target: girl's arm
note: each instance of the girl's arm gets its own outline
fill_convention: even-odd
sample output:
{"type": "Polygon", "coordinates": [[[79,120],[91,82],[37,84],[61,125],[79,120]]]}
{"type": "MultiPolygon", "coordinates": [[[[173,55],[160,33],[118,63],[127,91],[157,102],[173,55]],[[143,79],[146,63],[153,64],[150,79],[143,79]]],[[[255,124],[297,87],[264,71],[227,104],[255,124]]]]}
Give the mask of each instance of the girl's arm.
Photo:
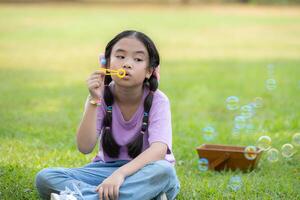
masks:
{"type": "Polygon", "coordinates": [[[77,130],[77,147],[79,151],[85,154],[91,153],[93,150],[97,142],[98,136],[96,129],[97,108],[97,106],[89,103],[90,96],[89,96],[86,101],[85,106],[83,117],[77,130]]]}
{"type": "Polygon", "coordinates": [[[150,109],[153,109],[151,115],[152,124],[148,128],[149,136],[148,140],[151,146],[148,148],[131,161],[119,168],[116,172],[119,173],[125,177],[129,176],[136,172],[147,164],[154,161],[166,159],[165,158],[168,148],[167,141],[171,142],[172,135],[171,120],[171,115],[170,110],[169,101],[164,99],[163,101],[155,102],[153,104],[154,106],[150,109]]]}
{"type": "Polygon", "coordinates": [[[129,176],[136,172],[147,164],[155,161],[164,159],[167,152],[167,148],[168,148],[166,144],[161,142],[153,142],[150,146],[149,148],[148,148],[134,159],[129,162],[121,167],[113,173],[120,173],[125,177],[129,176]]]}

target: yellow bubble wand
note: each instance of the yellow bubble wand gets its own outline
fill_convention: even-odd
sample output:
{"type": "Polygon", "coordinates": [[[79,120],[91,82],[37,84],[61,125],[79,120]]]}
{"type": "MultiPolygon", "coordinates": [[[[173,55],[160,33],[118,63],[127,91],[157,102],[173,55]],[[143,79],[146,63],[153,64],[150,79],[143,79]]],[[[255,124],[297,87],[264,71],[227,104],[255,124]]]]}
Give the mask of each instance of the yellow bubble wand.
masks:
{"type": "Polygon", "coordinates": [[[126,74],[126,72],[123,68],[117,69],[119,70],[115,70],[104,68],[100,68],[100,71],[104,71],[105,73],[105,75],[116,75],[120,78],[124,78],[126,74]]]}
{"type": "MultiPolygon", "coordinates": [[[[116,75],[120,78],[124,78],[126,74],[126,72],[123,68],[117,69],[119,70],[115,70],[104,68],[100,68],[100,71],[104,71],[105,73],[105,75],[116,75]]],[[[106,59],[104,57],[100,56],[100,62],[102,65],[106,65],[106,59]]]]}

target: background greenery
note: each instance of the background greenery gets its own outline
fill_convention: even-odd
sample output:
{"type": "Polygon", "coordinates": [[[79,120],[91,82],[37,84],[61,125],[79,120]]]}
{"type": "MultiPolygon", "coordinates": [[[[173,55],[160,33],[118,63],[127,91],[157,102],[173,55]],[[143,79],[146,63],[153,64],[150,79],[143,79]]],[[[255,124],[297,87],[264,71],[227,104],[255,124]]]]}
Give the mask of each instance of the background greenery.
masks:
{"type": "Polygon", "coordinates": [[[287,7],[195,6],[191,7],[165,6],[96,6],[67,4],[63,5],[27,5],[1,4],[0,9],[0,182],[0,199],[37,199],[37,193],[34,187],[34,176],[41,169],[54,166],[79,167],[91,161],[96,151],[89,155],[83,155],[78,152],[75,145],[75,133],[81,118],[87,91],[85,80],[97,67],[97,56],[113,36],[124,29],[136,29],[147,33],[156,43],[162,57],[160,87],[168,96],[172,105],[173,137],[173,147],[177,162],[177,171],[182,187],[178,199],[300,199],[300,150],[289,160],[281,158],[277,163],[269,163],[264,154],[257,169],[249,173],[231,172],[199,172],[197,168],[197,156],[195,148],[205,142],[202,137],[201,129],[208,124],[212,125],[218,130],[218,135],[212,143],[243,145],[255,144],[258,137],[265,134],[271,136],[274,147],[279,149],[285,143],[290,143],[292,135],[299,130],[300,120],[300,57],[300,9],[296,7],[287,7]],[[260,95],[264,100],[264,107],[258,110],[254,118],[255,128],[253,133],[243,133],[238,137],[231,136],[232,121],[237,112],[228,112],[225,107],[225,99],[232,95],[238,96],[242,104],[247,104],[260,95]],[[268,77],[267,65],[271,63],[275,65],[275,78],[279,86],[274,92],[268,92],[265,88],[265,81],[268,77]],[[231,175],[239,175],[243,182],[242,188],[236,192],[227,189],[231,175]]]}
{"type": "Polygon", "coordinates": [[[109,4],[114,3],[121,4],[125,3],[142,4],[176,4],[180,5],[197,4],[230,4],[234,3],[243,4],[250,4],[277,5],[290,5],[299,4],[300,0],[0,0],[0,2],[17,3],[46,3],[51,2],[60,3],[64,2],[79,3],[79,4],[84,3],[109,4]]]}

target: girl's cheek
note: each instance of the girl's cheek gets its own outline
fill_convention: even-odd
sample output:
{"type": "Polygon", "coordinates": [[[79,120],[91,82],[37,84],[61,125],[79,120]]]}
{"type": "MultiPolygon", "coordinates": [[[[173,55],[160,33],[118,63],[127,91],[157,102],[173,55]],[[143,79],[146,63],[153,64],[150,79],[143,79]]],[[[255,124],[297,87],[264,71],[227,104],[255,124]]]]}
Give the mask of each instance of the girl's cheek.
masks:
{"type": "Polygon", "coordinates": [[[110,68],[120,68],[122,64],[118,61],[116,59],[112,59],[114,60],[111,60],[110,64],[110,68]]]}

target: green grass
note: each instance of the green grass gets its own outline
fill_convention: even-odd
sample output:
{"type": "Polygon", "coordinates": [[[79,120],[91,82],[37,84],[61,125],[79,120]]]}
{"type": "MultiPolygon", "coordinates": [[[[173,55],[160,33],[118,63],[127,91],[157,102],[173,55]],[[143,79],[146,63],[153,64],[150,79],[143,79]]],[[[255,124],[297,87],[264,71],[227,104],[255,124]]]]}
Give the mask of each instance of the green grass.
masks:
{"type": "Polygon", "coordinates": [[[84,102],[87,94],[86,79],[97,66],[97,56],[113,36],[124,29],[137,29],[147,33],[156,43],[162,56],[160,89],[166,93],[171,101],[173,128],[173,148],[178,164],[176,168],[182,187],[177,199],[300,199],[300,148],[290,161],[282,158],[276,163],[272,164],[263,156],[257,169],[249,173],[231,172],[212,172],[200,173],[197,168],[197,156],[195,148],[205,142],[201,135],[201,129],[208,124],[215,125],[219,135],[212,143],[243,145],[254,144],[260,135],[267,134],[272,138],[273,146],[279,149],[285,143],[290,143],[292,134],[300,131],[300,56],[300,8],[278,7],[184,7],[160,7],[156,6],[149,8],[140,7],[84,6],[65,4],[60,6],[50,5],[4,5],[0,6],[0,179],[0,199],[37,199],[37,193],[34,187],[34,175],[43,168],[57,166],[78,167],[88,163],[95,154],[83,155],[78,152],[75,145],[75,132],[81,118],[84,102]],[[228,112],[225,107],[225,99],[232,95],[238,96],[243,104],[249,103],[257,96],[263,97],[265,106],[259,110],[254,118],[256,129],[252,134],[243,133],[238,139],[231,136],[232,120],[237,112],[228,112]],[[278,82],[278,88],[273,92],[267,92],[263,83],[268,77],[266,65],[270,63],[275,64],[275,77],[278,82]],[[237,193],[226,189],[231,175],[240,175],[243,181],[242,187],[237,193]]]}

